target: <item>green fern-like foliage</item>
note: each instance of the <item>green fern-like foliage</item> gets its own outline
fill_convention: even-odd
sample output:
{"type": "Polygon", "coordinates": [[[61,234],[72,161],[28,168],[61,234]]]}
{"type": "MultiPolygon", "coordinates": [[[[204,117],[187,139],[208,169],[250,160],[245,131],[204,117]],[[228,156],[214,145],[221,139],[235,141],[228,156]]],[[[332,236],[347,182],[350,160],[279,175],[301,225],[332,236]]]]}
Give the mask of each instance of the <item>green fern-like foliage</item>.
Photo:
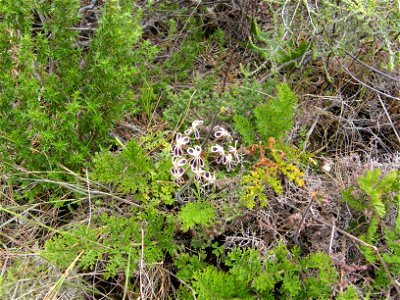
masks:
{"type": "Polygon", "coordinates": [[[147,156],[143,149],[135,140],[131,140],[126,144],[124,149],[115,154],[108,151],[105,151],[96,155],[94,159],[94,169],[92,173],[93,179],[103,182],[115,184],[122,192],[136,192],[147,193],[149,189],[148,183],[151,177],[152,170],[151,165],[151,161],[147,156]]]}
{"type": "Polygon", "coordinates": [[[218,118],[221,120],[230,121],[234,115],[245,116],[252,112],[255,107],[265,102],[265,94],[269,94],[273,93],[276,83],[275,81],[270,80],[262,84],[253,79],[245,79],[238,85],[231,86],[221,94],[212,91],[215,84],[216,77],[213,75],[208,76],[198,77],[194,79],[194,87],[189,89],[184,89],[178,92],[170,87],[166,89],[166,99],[170,102],[164,111],[164,118],[172,124],[176,124],[183,115],[189,120],[201,118],[205,120],[211,120],[210,112],[219,112],[218,118]]]}
{"type": "Polygon", "coordinates": [[[381,178],[381,171],[378,167],[376,169],[367,171],[364,175],[359,177],[358,180],[360,188],[366,193],[369,198],[370,208],[374,210],[381,219],[386,213],[386,206],[389,202],[384,201],[386,193],[399,191],[400,172],[397,170],[393,170],[381,178]]]}
{"type": "Polygon", "coordinates": [[[195,255],[191,255],[185,252],[181,253],[175,260],[175,265],[176,265],[178,269],[177,276],[181,279],[185,281],[187,281],[191,280],[194,275],[194,273],[207,267],[207,262],[205,262],[207,255],[204,250],[195,255]]]}
{"type": "Polygon", "coordinates": [[[93,160],[93,169],[91,175],[92,179],[112,185],[117,191],[136,195],[136,199],[146,202],[148,204],[157,205],[161,202],[170,205],[175,201],[174,196],[177,187],[170,179],[170,169],[172,166],[172,159],[167,149],[158,154],[157,160],[154,160],[146,153],[160,147],[165,147],[169,144],[165,141],[161,135],[157,134],[153,136],[149,134],[140,138],[139,141],[134,140],[130,140],[126,145],[122,145],[122,149],[115,153],[108,151],[104,151],[96,154],[93,160]]]}
{"type": "Polygon", "coordinates": [[[169,153],[163,152],[158,156],[158,160],[153,164],[153,170],[151,180],[151,191],[152,203],[156,204],[161,201],[168,205],[174,204],[175,198],[175,192],[178,187],[170,180],[170,170],[172,166],[172,161],[169,153]]]}
{"type": "MultiPolygon", "coordinates": [[[[284,244],[280,243],[279,245],[269,250],[264,259],[257,250],[245,248],[234,248],[223,257],[224,271],[216,266],[198,263],[202,257],[185,255],[180,261],[178,274],[184,274],[186,282],[191,282],[198,299],[210,300],[215,299],[328,299],[331,295],[332,285],[337,281],[337,273],[328,255],[321,253],[315,253],[303,258],[300,257],[300,249],[295,247],[292,251],[288,250],[284,244]],[[190,262],[195,262],[194,266],[190,262]]],[[[192,295],[183,293],[184,286],[181,290],[182,299],[191,299],[192,295]]]]}
{"type": "Polygon", "coordinates": [[[256,168],[244,175],[241,181],[243,188],[240,197],[243,204],[247,207],[251,209],[259,202],[261,206],[265,206],[267,201],[264,191],[266,184],[271,187],[278,194],[282,193],[283,189],[279,175],[282,174],[299,186],[304,186],[303,172],[292,161],[299,161],[300,154],[296,155],[296,151],[291,150],[288,146],[282,143],[276,144],[276,139],[281,139],[284,135],[293,125],[294,109],[297,102],[297,97],[287,84],[282,83],[277,86],[278,94],[276,98],[271,99],[268,103],[257,106],[254,110],[254,118],[246,118],[240,115],[234,115],[234,126],[242,136],[245,144],[250,147],[247,149],[260,149],[259,160],[256,164],[256,168]],[[254,144],[255,140],[259,138],[261,140],[258,144],[254,144]],[[283,149],[290,154],[288,157],[283,149]],[[277,144],[281,149],[275,149],[277,144]]]}
{"type": "Polygon", "coordinates": [[[377,217],[371,221],[371,225],[369,226],[366,234],[359,236],[365,241],[372,245],[376,245],[378,242],[385,245],[386,250],[381,252],[379,257],[377,252],[369,247],[364,246],[360,246],[361,250],[368,262],[373,263],[375,267],[374,272],[374,283],[372,289],[378,292],[387,291],[389,286],[395,284],[388,275],[389,272],[394,279],[400,272],[400,257],[399,232],[386,227],[383,231],[382,238],[379,235],[378,225],[384,226],[377,222],[377,217]]]}
{"type": "Polygon", "coordinates": [[[346,203],[354,209],[358,211],[361,211],[367,208],[368,208],[368,203],[365,202],[364,199],[362,199],[353,195],[353,190],[354,192],[355,188],[354,186],[351,186],[345,189],[346,190],[341,191],[342,201],[346,203]]]}
{"type": "Polygon", "coordinates": [[[144,257],[144,261],[149,264],[161,261],[166,252],[174,253],[176,245],[173,238],[175,230],[174,222],[156,210],[149,209],[147,212],[142,213],[138,216],[127,217],[118,215],[109,215],[103,214],[93,220],[94,224],[90,227],[80,224],[72,227],[66,231],[60,233],[46,242],[46,248],[41,254],[46,258],[55,263],[58,267],[67,268],[78,255],[83,252],[78,264],[83,270],[92,270],[97,262],[101,262],[105,264],[105,277],[114,276],[119,272],[125,271],[128,263],[132,266],[131,273],[127,276],[133,276],[137,269],[137,263],[141,258],[141,252],[143,247],[144,257]],[[144,218],[147,222],[139,221],[144,218]],[[144,239],[142,239],[142,231],[144,234],[144,239]]]}
{"type": "Polygon", "coordinates": [[[356,300],[361,299],[358,297],[358,293],[356,287],[352,285],[348,285],[346,290],[339,293],[336,297],[337,300],[356,300]]]}
{"type": "Polygon", "coordinates": [[[228,273],[221,272],[214,266],[208,266],[203,270],[199,271],[195,273],[194,278],[195,281],[193,285],[195,290],[199,295],[198,299],[208,300],[215,299],[252,299],[252,298],[245,284],[230,274],[228,273]]]}
{"type": "Polygon", "coordinates": [[[371,171],[367,171],[365,175],[358,178],[358,181],[361,189],[365,191],[365,192],[370,198],[370,202],[373,208],[381,218],[385,215],[386,211],[385,205],[380,198],[382,191],[376,188],[377,183],[378,183],[381,171],[379,168],[377,168],[371,171]]]}
{"type": "Polygon", "coordinates": [[[287,84],[282,83],[277,86],[278,92],[277,97],[270,100],[266,103],[255,108],[254,113],[256,120],[256,127],[262,139],[266,142],[271,136],[278,139],[284,136],[285,132],[291,128],[293,124],[294,112],[295,105],[297,104],[298,100],[296,95],[287,84]]]}
{"type": "Polygon", "coordinates": [[[316,272],[314,276],[308,276],[305,280],[304,291],[306,295],[312,299],[326,299],[330,298],[331,288],[330,284],[337,282],[338,276],[336,269],[334,268],[329,256],[325,253],[321,252],[315,252],[306,257],[301,259],[300,263],[304,270],[305,268],[311,275],[315,270],[316,272]]]}
{"type": "Polygon", "coordinates": [[[383,176],[381,169],[377,168],[372,170],[368,170],[364,175],[358,177],[358,186],[352,186],[343,192],[343,201],[347,202],[351,207],[360,211],[369,211],[368,218],[368,226],[365,227],[365,232],[360,235],[360,239],[372,246],[360,245],[361,250],[368,262],[376,266],[375,271],[373,288],[380,292],[386,289],[392,283],[388,273],[395,277],[400,271],[400,248],[398,243],[398,239],[400,232],[399,222],[400,224],[398,213],[394,224],[388,224],[385,219],[389,211],[400,208],[400,174],[398,170],[392,170],[383,176]],[[387,250],[379,254],[371,246],[377,247],[379,245],[381,248],[383,244],[387,250]],[[354,191],[358,192],[359,196],[354,197],[354,191]]]}
{"type": "Polygon", "coordinates": [[[241,115],[235,115],[233,121],[234,119],[234,125],[236,129],[241,135],[245,144],[248,145],[255,143],[256,134],[254,125],[253,124],[249,119],[244,117],[241,115]]]}
{"type": "MultiPolygon", "coordinates": [[[[400,272],[400,245],[399,240],[400,232],[395,230],[392,230],[388,228],[387,227],[384,231],[384,235],[386,243],[388,246],[390,250],[385,253],[382,253],[382,257],[385,262],[389,265],[389,269],[391,273],[395,276],[395,274],[399,274],[400,272]]],[[[387,275],[385,274],[384,274],[386,278],[387,281],[387,275]]]]}
{"type": "Polygon", "coordinates": [[[191,202],[184,205],[178,215],[179,220],[182,222],[182,227],[184,231],[188,230],[195,227],[196,225],[205,226],[212,224],[215,219],[216,215],[216,211],[212,204],[206,201],[199,201],[195,202],[191,202]]]}
{"type": "MultiPolygon", "coordinates": [[[[374,245],[376,242],[378,238],[378,217],[374,217],[370,220],[368,228],[366,233],[360,236],[362,240],[363,240],[372,245],[374,245]]],[[[367,260],[371,263],[375,262],[378,258],[375,252],[369,247],[362,245],[361,248],[367,260]]]]}

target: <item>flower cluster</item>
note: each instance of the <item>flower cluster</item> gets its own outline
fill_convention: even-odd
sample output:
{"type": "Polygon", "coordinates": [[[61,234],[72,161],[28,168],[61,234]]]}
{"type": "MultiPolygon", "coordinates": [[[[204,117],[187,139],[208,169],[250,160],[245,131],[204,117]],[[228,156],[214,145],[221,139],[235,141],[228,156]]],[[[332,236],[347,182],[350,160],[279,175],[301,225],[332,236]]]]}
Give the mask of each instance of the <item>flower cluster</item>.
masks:
{"type": "Polygon", "coordinates": [[[232,141],[232,136],[227,130],[220,126],[214,128],[212,136],[215,144],[210,147],[210,156],[208,156],[206,149],[203,149],[199,142],[201,139],[200,128],[203,124],[203,120],[196,120],[190,125],[192,126],[183,133],[177,133],[175,139],[175,143],[172,148],[172,160],[173,166],[171,169],[171,173],[176,183],[184,183],[186,178],[193,177],[193,179],[206,184],[212,184],[215,180],[215,175],[209,171],[212,166],[217,165],[224,165],[227,171],[231,171],[241,161],[239,153],[237,149],[237,141],[232,145],[228,145],[226,151],[223,146],[232,141]],[[190,139],[193,136],[195,144],[193,146],[190,139]],[[210,157],[210,161],[206,160],[210,157]]]}
{"type": "Polygon", "coordinates": [[[211,151],[214,155],[215,157],[215,161],[217,164],[221,164],[226,166],[227,171],[231,171],[234,167],[234,166],[238,165],[241,161],[237,147],[237,142],[236,140],[234,145],[229,145],[226,152],[225,150],[221,145],[217,144],[211,147],[211,151]]]}

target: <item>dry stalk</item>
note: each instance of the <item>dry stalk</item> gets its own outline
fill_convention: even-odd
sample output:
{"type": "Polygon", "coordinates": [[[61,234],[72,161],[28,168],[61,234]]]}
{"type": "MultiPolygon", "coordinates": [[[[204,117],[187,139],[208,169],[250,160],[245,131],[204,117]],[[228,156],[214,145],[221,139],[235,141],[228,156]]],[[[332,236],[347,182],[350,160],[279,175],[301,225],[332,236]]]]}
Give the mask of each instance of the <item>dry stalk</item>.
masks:
{"type": "Polygon", "coordinates": [[[82,250],[77,256],[74,260],[68,267],[61,277],[46,294],[43,299],[44,300],[57,300],[58,294],[60,290],[62,285],[67,277],[74,267],[80,258],[84,253],[84,250],[82,250]]]}
{"type": "Polygon", "coordinates": [[[296,230],[294,236],[294,240],[297,241],[298,241],[299,234],[301,229],[303,225],[307,214],[316,198],[316,193],[312,193],[311,196],[311,198],[307,206],[302,214],[302,217],[296,230]]]}
{"type": "Polygon", "coordinates": [[[391,118],[391,117],[388,112],[384,103],[383,102],[379,93],[377,93],[377,96],[382,107],[386,115],[393,130],[395,134],[400,146],[400,138],[399,134],[396,129],[391,118]]]}

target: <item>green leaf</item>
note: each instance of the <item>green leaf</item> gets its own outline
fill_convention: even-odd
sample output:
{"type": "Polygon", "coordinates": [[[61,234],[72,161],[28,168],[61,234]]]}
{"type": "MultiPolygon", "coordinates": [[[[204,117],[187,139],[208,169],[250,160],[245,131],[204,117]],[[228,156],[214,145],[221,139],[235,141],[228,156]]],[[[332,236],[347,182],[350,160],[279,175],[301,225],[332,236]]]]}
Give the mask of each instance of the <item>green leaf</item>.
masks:
{"type": "Polygon", "coordinates": [[[206,226],[212,223],[216,216],[216,212],[213,205],[206,201],[199,201],[197,202],[191,202],[184,205],[178,215],[179,220],[182,222],[182,227],[184,231],[188,230],[195,227],[197,225],[206,226]]]}
{"type": "Polygon", "coordinates": [[[377,168],[373,170],[368,170],[365,174],[365,175],[358,177],[358,180],[360,188],[364,190],[367,194],[367,195],[371,195],[371,194],[375,188],[375,187],[378,182],[380,177],[381,171],[379,168],[377,168]]]}
{"type": "Polygon", "coordinates": [[[234,121],[234,125],[237,131],[242,135],[244,143],[247,145],[252,145],[255,141],[255,129],[252,123],[249,119],[250,118],[246,118],[241,115],[235,115],[233,119],[234,121]]]}
{"type": "Polygon", "coordinates": [[[265,142],[271,137],[279,139],[293,126],[294,108],[298,101],[296,95],[286,83],[282,83],[277,86],[278,91],[278,95],[276,98],[270,99],[268,103],[259,106],[255,108],[254,113],[256,120],[256,124],[258,131],[265,142]]]}

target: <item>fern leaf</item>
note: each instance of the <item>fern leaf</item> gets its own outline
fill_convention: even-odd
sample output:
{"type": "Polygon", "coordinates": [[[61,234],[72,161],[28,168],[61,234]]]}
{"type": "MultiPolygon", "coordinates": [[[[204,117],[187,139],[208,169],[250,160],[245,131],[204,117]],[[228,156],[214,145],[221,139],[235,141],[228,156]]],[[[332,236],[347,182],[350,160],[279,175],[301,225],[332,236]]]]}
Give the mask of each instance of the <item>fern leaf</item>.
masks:
{"type": "Polygon", "coordinates": [[[212,223],[215,218],[215,213],[216,215],[215,209],[211,204],[205,201],[200,201],[198,202],[191,202],[184,205],[181,210],[178,214],[178,217],[182,223],[183,230],[186,231],[196,226],[197,225],[206,226],[212,223]]]}
{"type": "MultiPolygon", "coordinates": [[[[374,245],[376,242],[378,238],[377,232],[378,230],[378,219],[374,216],[371,220],[368,228],[366,234],[361,235],[360,238],[366,242],[372,245],[374,245]]],[[[375,262],[378,259],[376,253],[370,247],[362,245],[360,248],[362,251],[366,259],[371,263],[375,262]]]]}
{"type": "Polygon", "coordinates": [[[240,115],[235,115],[234,118],[234,125],[237,131],[243,136],[243,140],[246,145],[254,144],[255,140],[255,129],[253,125],[250,121],[250,120],[240,115]]]}
{"type": "Polygon", "coordinates": [[[254,114],[256,118],[256,126],[262,138],[267,141],[269,137],[280,138],[285,134],[285,132],[293,126],[294,107],[297,103],[297,95],[290,89],[289,85],[282,83],[277,86],[278,92],[278,96],[272,99],[266,104],[258,106],[254,111],[254,114]]]}

